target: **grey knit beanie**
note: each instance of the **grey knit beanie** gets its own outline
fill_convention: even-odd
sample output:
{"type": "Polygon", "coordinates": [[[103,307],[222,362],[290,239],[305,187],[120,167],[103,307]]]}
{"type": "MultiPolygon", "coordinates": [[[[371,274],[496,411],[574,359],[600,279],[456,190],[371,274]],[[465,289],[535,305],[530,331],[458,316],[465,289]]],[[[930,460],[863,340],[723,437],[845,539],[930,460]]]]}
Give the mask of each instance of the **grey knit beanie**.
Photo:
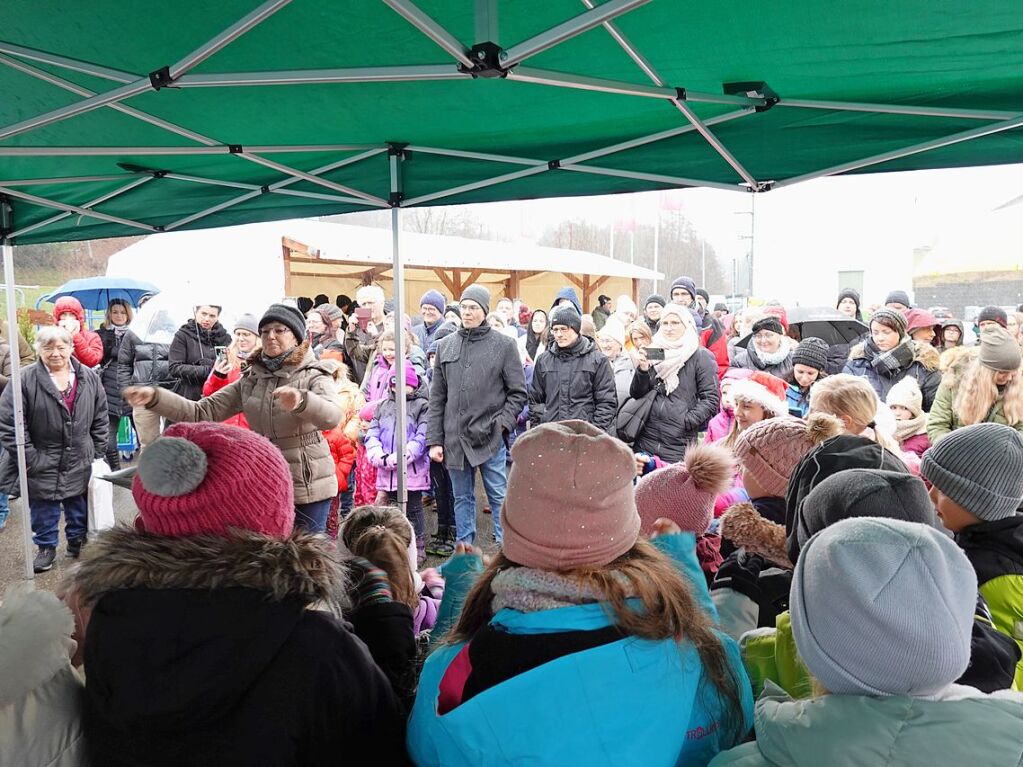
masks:
{"type": "Polygon", "coordinates": [[[979,357],[981,364],[995,371],[1008,372],[1019,370],[1023,358],[1019,344],[1013,336],[1005,329],[1001,327],[985,327],[981,332],[979,357]]]}
{"type": "Polygon", "coordinates": [[[863,517],[888,518],[937,526],[937,516],[925,485],[920,479],[909,474],[877,469],[854,468],[838,472],[819,483],[807,496],[793,532],[797,542],[796,553],[801,556],[802,548],[813,535],[845,519],[863,517]]]}
{"type": "Polygon", "coordinates": [[[810,367],[822,372],[826,369],[829,347],[827,343],[821,339],[814,337],[807,337],[801,341],[792,355],[792,365],[800,364],[810,367]]]}
{"type": "Polygon", "coordinates": [[[908,323],[904,315],[900,312],[892,309],[882,308],[874,312],[869,319],[871,323],[876,322],[898,333],[900,338],[906,336],[907,327],[908,323]]]}
{"type": "Polygon", "coordinates": [[[264,326],[272,322],[278,322],[284,325],[293,333],[300,345],[305,340],[306,328],[305,316],[295,307],[279,303],[270,306],[264,313],[258,324],[260,332],[264,326]]]}
{"type": "Polygon", "coordinates": [[[572,305],[560,306],[553,309],[550,315],[550,325],[552,329],[556,326],[560,325],[572,328],[577,333],[581,333],[581,317],[572,305]]]}
{"type": "Polygon", "coordinates": [[[460,301],[472,301],[479,305],[483,310],[485,314],[489,314],[491,296],[489,290],[483,286],[478,284],[472,284],[463,291],[460,301]]]}
{"type": "Polygon", "coordinates": [[[790,595],[791,626],[798,653],[812,675],[832,693],[848,695],[925,697],[939,692],[964,674],[970,662],[972,629],[977,595],[977,577],[969,560],[953,540],[930,526],[890,519],[862,518],[843,520],[810,538],[795,568],[790,595]],[[927,620],[920,620],[920,609],[927,609],[927,620]]]}
{"type": "Polygon", "coordinates": [[[258,319],[254,314],[246,313],[239,316],[234,323],[233,330],[237,330],[240,329],[245,330],[255,335],[259,335],[258,324],[258,319]]]}
{"type": "Polygon", "coordinates": [[[921,465],[921,474],[942,493],[970,513],[985,521],[996,521],[1012,517],[1023,500],[1023,439],[1015,429],[997,423],[980,423],[953,431],[925,453],[921,465]]]}

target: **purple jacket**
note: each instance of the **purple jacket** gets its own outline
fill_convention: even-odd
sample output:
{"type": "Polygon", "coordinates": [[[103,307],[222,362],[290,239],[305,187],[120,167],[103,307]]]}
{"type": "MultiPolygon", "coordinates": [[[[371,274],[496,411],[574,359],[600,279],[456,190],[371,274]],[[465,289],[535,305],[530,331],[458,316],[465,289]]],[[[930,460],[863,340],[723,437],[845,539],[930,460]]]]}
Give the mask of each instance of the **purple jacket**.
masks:
{"type": "MultiPolygon", "coordinates": [[[[378,490],[393,492],[397,490],[396,451],[395,433],[396,421],[396,405],[394,393],[390,392],[389,397],[378,406],[365,438],[365,447],[367,459],[377,470],[376,486],[378,490]]],[[[430,489],[429,457],[426,444],[427,418],[429,404],[426,385],[422,385],[407,399],[406,447],[407,489],[420,491],[430,489]]]]}

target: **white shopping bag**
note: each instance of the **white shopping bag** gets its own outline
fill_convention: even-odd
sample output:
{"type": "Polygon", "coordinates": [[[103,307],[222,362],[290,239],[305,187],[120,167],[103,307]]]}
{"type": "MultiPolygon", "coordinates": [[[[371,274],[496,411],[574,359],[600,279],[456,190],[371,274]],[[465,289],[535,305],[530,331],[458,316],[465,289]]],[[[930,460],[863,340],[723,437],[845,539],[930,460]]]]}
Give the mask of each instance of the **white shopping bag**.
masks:
{"type": "Polygon", "coordinates": [[[98,532],[114,526],[115,522],[113,507],[113,487],[110,482],[100,478],[110,474],[111,470],[105,460],[97,459],[92,463],[91,476],[88,488],[88,529],[90,533],[98,532]]]}

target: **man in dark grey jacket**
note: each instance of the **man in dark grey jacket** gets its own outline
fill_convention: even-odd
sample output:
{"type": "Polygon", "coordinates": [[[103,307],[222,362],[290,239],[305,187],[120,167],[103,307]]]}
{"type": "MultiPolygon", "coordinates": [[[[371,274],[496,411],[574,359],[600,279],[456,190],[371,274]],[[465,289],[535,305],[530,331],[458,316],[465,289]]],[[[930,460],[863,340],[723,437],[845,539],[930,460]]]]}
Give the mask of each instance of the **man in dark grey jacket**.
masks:
{"type": "Polygon", "coordinates": [[[530,420],[533,425],[555,421],[575,419],[586,421],[603,430],[609,430],[617,413],[617,397],[613,371],[607,358],[597,348],[596,343],[581,334],[581,317],[572,306],[561,306],[552,311],[550,321],[552,334],[555,342],[546,353],[539,355],[535,366],[530,393],[530,420]]]}
{"type": "Polygon", "coordinates": [[[471,285],[465,289],[459,303],[463,328],[438,343],[431,391],[427,438],[432,461],[444,463],[450,474],[455,502],[456,533],[458,542],[472,543],[476,536],[475,473],[479,469],[493,516],[496,540],[502,541],[500,518],[507,482],[506,470],[507,458],[506,435],[515,430],[517,417],[527,401],[524,375],[517,345],[514,340],[495,331],[485,322],[490,306],[490,292],[481,285],[471,285]]]}

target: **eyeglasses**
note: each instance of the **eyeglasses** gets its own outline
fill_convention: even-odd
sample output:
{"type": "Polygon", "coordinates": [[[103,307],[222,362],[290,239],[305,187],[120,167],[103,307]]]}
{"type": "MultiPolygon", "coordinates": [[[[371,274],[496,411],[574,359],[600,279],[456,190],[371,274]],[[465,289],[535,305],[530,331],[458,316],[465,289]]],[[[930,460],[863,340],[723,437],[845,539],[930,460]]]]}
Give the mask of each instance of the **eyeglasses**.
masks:
{"type": "Polygon", "coordinates": [[[476,304],[472,303],[466,304],[464,303],[459,305],[460,311],[464,313],[473,312],[481,312],[483,311],[482,307],[481,307],[476,304]]]}
{"type": "Polygon", "coordinates": [[[292,332],[287,328],[265,328],[260,331],[259,335],[265,338],[271,336],[282,336],[287,333],[292,332]]]}

